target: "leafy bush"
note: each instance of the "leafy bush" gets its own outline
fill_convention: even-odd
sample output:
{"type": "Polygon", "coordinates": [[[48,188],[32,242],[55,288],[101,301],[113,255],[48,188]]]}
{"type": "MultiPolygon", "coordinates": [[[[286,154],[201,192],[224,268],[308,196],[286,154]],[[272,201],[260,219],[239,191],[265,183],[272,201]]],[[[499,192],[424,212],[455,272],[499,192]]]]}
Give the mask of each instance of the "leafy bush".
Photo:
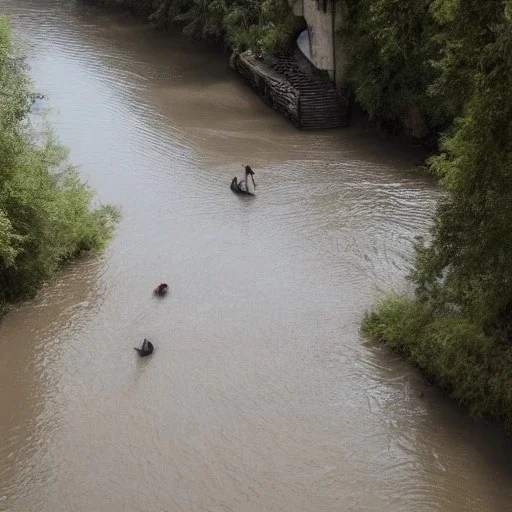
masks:
{"type": "Polygon", "coordinates": [[[31,295],[62,263],[82,252],[102,249],[111,236],[118,214],[117,210],[109,206],[103,206],[92,210],[93,191],[81,181],[75,168],[67,162],[67,150],[58,144],[50,130],[38,134],[31,126],[28,115],[31,104],[32,90],[23,59],[11,42],[8,24],[5,18],[0,17],[0,305],[31,295]]]}
{"type": "Polygon", "coordinates": [[[392,295],[382,300],[377,306],[375,311],[366,314],[363,320],[362,329],[363,334],[372,340],[383,341],[394,349],[410,357],[422,371],[443,388],[447,390],[452,398],[467,406],[473,415],[501,419],[512,432],[512,347],[501,338],[486,334],[481,327],[464,316],[440,310],[428,303],[421,303],[413,298],[409,299],[392,295]]]}

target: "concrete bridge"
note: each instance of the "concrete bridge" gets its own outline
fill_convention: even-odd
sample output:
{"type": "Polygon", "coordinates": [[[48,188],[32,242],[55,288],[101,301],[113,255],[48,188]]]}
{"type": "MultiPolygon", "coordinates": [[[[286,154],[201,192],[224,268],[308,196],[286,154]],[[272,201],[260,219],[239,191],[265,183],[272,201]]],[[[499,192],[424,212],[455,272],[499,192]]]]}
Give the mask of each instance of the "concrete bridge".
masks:
{"type": "Polygon", "coordinates": [[[263,59],[248,51],[241,54],[234,53],[231,59],[231,65],[268,104],[291,120],[294,125],[302,129],[325,129],[345,126],[349,123],[350,105],[344,87],[345,69],[340,34],[344,17],[340,4],[333,0],[288,0],[293,9],[294,14],[305,19],[308,28],[299,35],[296,49],[285,52],[279,52],[263,59]]]}
{"type": "Polygon", "coordinates": [[[307,24],[307,29],[298,36],[297,45],[306,58],[318,69],[327,72],[338,88],[343,86],[346,64],[343,57],[342,44],[340,34],[344,18],[343,6],[335,0],[289,0],[294,14],[304,18],[307,24]]]}

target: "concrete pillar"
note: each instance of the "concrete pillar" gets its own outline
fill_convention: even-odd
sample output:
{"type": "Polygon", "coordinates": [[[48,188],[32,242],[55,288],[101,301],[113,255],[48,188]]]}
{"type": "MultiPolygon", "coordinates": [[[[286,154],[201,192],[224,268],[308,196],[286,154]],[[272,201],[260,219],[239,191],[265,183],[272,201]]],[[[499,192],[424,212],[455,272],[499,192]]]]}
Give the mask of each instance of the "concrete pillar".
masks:
{"type": "Polygon", "coordinates": [[[303,15],[307,23],[309,32],[311,61],[318,69],[327,71],[333,79],[335,67],[334,60],[334,51],[333,44],[334,40],[332,8],[332,0],[328,0],[326,11],[323,10],[322,5],[315,0],[303,0],[303,15]]]}
{"type": "Polygon", "coordinates": [[[327,71],[340,90],[344,86],[346,69],[347,65],[341,37],[344,24],[347,17],[345,12],[346,8],[345,3],[333,0],[321,0],[289,0],[293,13],[297,16],[305,17],[308,27],[308,44],[303,39],[299,47],[311,63],[319,70],[327,71]]]}
{"type": "Polygon", "coordinates": [[[347,60],[342,39],[342,35],[347,18],[346,6],[345,2],[335,2],[334,21],[334,54],[335,82],[338,88],[340,89],[344,87],[346,78],[347,60]]]}

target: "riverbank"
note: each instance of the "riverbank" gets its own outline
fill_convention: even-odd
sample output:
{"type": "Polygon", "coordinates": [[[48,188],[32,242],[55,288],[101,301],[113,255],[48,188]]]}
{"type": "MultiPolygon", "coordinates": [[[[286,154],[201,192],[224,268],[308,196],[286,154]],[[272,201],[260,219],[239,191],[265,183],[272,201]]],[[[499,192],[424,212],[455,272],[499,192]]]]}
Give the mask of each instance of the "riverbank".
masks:
{"type": "Polygon", "coordinates": [[[487,332],[476,323],[459,314],[442,310],[406,297],[390,296],[376,306],[375,311],[366,314],[362,324],[362,333],[371,340],[381,342],[410,359],[420,369],[430,382],[434,383],[447,392],[451,398],[469,409],[472,415],[499,422],[512,434],[512,351],[510,343],[506,338],[487,332]]]}
{"type": "MultiPolygon", "coordinates": [[[[368,81],[370,62],[360,58],[356,66],[361,80],[360,97],[371,103],[376,94],[381,100],[381,110],[375,114],[389,118],[393,110],[403,108],[414,95],[428,118],[440,127],[447,121],[449,127],[440,138],[440,154],[429,159],[430,168],[440,179],[447,193],[439,205],[430,243],[417,245],[415,264],[409,276],[416,289],[412,297],[384,299],[365,319],[362,332],[387,343],[405,353],[458,401],[468,406],[473,413],[499,419],[512,433],[512,251],[511,210],[512,186],[510,178],[512,151],[512,18],[505,4],[499,3],[488,9],[479,4],[470,9],[447,2],[417,2],[396,13],[386,0],[375,0],[374,4],[380,8],[376,17],[365,7],[354,13],[359,30],[367,29],[375,23],[391,23],[397,30],[380,34],[385,50],[378,55],[392,60],[405,79],[418,65],[422,71],[412,83],[396,97],[383,95],[368,81]],[[395,43],[402,38],[409,42],[410,59],[403,61],[395,43]],[[424,67],[428,55],[434,64],[424,67]]],[[[368,47],[356,50],[363,53],[372,50],[368,47]]],[[[389,71],[382,67],[379,72],[385,74],[389,71]]]]}
{"type": "Polygon", "coordinates": [[[119,212],[111,206],[93,207],[94,193],[82,180],[78,172],[67,159],[67,149],[58,143],[51,129],[37,130],[31,121],[35,114],[31,114],[33,103],[45,100],[34,93],[30,79],[26,72],[24,57],[11,41],[10,29],[6,19],[0,15],[0,90],[4,99],[0,106],[0,219],[0,318],[8,311],[11,304],[33,296],[46,280],[50,278],[60,266],[85,252],[100,251],[111,238],[119,212]]]}

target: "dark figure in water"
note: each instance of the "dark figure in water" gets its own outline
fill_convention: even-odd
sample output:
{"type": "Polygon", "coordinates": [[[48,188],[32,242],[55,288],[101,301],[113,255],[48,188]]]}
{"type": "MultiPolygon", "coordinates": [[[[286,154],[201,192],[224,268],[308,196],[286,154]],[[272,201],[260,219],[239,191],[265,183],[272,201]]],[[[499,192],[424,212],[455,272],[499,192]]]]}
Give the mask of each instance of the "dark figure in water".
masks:
{"type": "Polygon", "coordinates": [[[245,168],[245,179],[238,182],[237,177],[234,177],[232,181],[230,186],[231,190],[238,193],[245,194],[254,195],[254,189],[256,188],[256,184],[254,180],[254,173],[250,166],[246,165],[245,168]],[[249,177],[250,177],[253,187],[250,186],[249,177]]]}
{"type": "Polygon", "coordinates": [[[135,349],[139,354],[142,357],[148,356],[153,353],[154,347],[152,343],[146,339],[145,338],[141,348],[135,348],[135,349]]]}
{"type": "Polygon", "coordinates": [[[160,283],[154,290],[154,292],[156,295],[163,296],[166,294],[169,288],[169,286],[165,283],[160,283]]]}

